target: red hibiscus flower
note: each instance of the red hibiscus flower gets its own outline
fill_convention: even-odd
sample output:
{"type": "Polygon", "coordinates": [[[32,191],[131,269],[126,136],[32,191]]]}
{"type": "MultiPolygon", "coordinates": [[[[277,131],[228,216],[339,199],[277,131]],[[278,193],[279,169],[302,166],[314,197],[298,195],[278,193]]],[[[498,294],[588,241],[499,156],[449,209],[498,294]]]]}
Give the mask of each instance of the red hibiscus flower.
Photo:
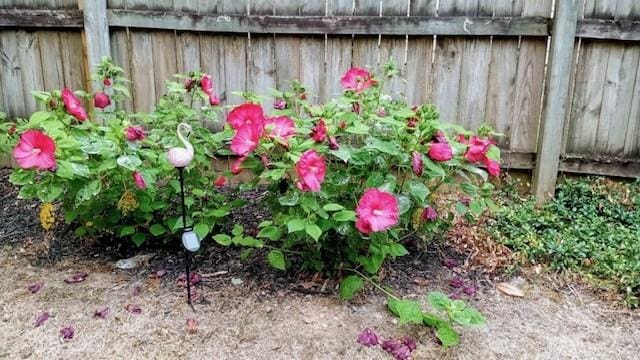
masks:
{"type": "Polygon", "coordinates": [[[302,191],[307,191],[316,192],[320,191],[321,185],[325,179],[326,169],[325,159],[314,150],[308,150],[302,154],[296,165],[296,172],[299,180],[296,186],[302,191]]]}
{"type": "Polygon", "coordinates": [[[323,119],[321,119],[318,123],[312,130],[311,136],[314,141],[318,143],[324,142],[326,138],[327,134],[327,130],[326,125],[323,119]]]}
{"type": "Polygon", "coordinates": [[[82,106],[80,101],[72,91],[67,88],[61,89],[61,93],[65,107],[68,113],[75,117],[78,121],[85,121],[87,118],[87,114],[85,110],[82,106]]]}
{"type": "Polygon", "coordinates": [[[216,106],[220,104],[220,99],[215,95],[213,94],[209,96],[209,102],[211,106],[216,106]]]}
{"type": "Polygon", "coordinates": [[[421,176],[423,172],[423,159],[421,154],[417,151],[413,151],[412,156],[412,167],[413,171],[417,176],[421,176]]]}
{"type": "Polygon", "coordinates": [[[134,181],[135,185],[138,189],[143,190],[146,188],[146,184],[145,180],[143,176],[140,172],[136,171],[132,174],[134,181]]]}
{"type": "Polygon", "coordinates": [[[429,158],[435,161],[441,161],[439,162],[451,160],[453,156],[452,147],[447,143],[431,143],[428,153],[429,158]]]}
{"type": "Polygon", "coordinates": [[[338,143],[336,138],[332,136],[328,138],[329,148],[332,150],[338,150],[340,147],[339,143],[338,143]]]}
{"type": "Polygon", "coordinates": [[[213,95],[213,82],[210,75],[208,74],[203,74],[203,75],[200,81],[200,85],[203,92],[209,96],[213,95]]]}
{"type": "Polygon", "coordinates": [[[287,104],[285,100],[283,99],[278,99],[274,101],[273,108],[275,109],[282,110],[286,108],[287,106],[287,104]]]}
{"type": "Polygon", "coordinates": [[[360,199],[356,209],[357,217],[356,226],[359,231],[365,234],[369,234],[375,232],[383,231],[390,228],[398,223],[399,219],[399,210],[397,198],[391,194],[374,188],[371,188],[366,190],[360,199]]]}
{"type": "Polygon", "coordinates": [[[252,124],[247,124],[239,129],[236,133],[232,139],[231,144],[231,150],[236,154],[241,156],[245,156],[257,148],[260,138],[262,135],[262,129],[256,125],[252,124]]]}
{"type": "Polygon", "coordinates": [[[54,169],[56,166],[55,152],[56,148],[55,142],[50,137],[38,130],[28,130],[22,134],[18,142],[13,151],[13,155],[18,164],[22,168],[27,169],[34,168],[42,170],[54,169]]]}
{"type": "Polygon", "coordinates": [[[280,116],[276,117],[268,118],[265,121],[265,133],[267,137],[279,140],[286,144],[289,138],[295,135],[295,124],[292,119],[285,116],[280,116]]]}
{"type": "Polygon", "coordinates": [[[358,67],[354,67],[349,70],[345,73],[341,79],[341,84],[344,89],[349,90],[355,91],[359,93],[376,84],[376,80],[372,79],[370,73],[366,70],[358,67]]]}
{"type": "Polygon", "coordinates": [[[144,129],[140,126],[138,125],[134,125],[136,126],[130,126],[125,129],[125,136],[126,140],[131,141],[135,141],[142,140],[146,138],[146,133],[144,129]]]}
{"type": "Polygon", "coordinates": [[[231,168],[231,170],[232,174],[236,175],[242,172],[244,168],[242,168],[242,165],[244,161],[246,158],[246,156],[243,156],[238,158],[232,163],[231,168]]]}
{"type": "Polygon", "coordinates": [[[472,136],[468,142],[469,146],[465,154],[465,158],[470,162],[479,162],[483,160],[489,147],[493,143],[488,139],[482,139],[476,136],[472,136]]]}
{"type": "Polygon", "coordinates": [[[435,209],[430,206],[428,206],[424,208],[421,217],[423,220],[434,221],[437,219],[437,213],[435,209]]]}
{"type": "Polygon", "coordinates": [[[231,126],[232,128],[237,130],[246,125],[254,125],[259,128],[263,128],[265,120],[263,110],[259,105],[249,103],[245,103],[236,107],[228,113],[227,121],[231,126]]]}
{"type": "Polygon", "coordinates": [[[111,100],[107,94],[101,91],[102,92],[97,92],[94,96],[94,106],[97,108],[103,109],[107,107],[111,104],[111,100]]]}

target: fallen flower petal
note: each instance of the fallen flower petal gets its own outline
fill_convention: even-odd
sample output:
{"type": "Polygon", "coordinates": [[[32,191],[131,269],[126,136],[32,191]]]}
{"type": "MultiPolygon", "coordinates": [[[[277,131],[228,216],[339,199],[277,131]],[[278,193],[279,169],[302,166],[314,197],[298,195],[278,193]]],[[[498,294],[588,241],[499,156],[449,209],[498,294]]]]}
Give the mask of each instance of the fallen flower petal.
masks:
{"type": "Polygon", "coordinates": [[[187,333],[192,334],[196,333],[198,328],[198,322],[196,319],[192,318],[188,318],[186,321],[186,327],[187,333]]]}
{"type": "MultiPolygon", "coordinates": [[[[190,272],[190,280],[191,285],[195,285],[201,282],[202,278],[200,274],[196,272],[192,272],[191,274],[190,272]]],[[[181,273],[178,277],[177,279],[178,285],[182,287],[186,286],[186,275],[185,273],[181,273]]]]}
{"type": "Polygon", "coordinates": [[[34,323],[34,327],[38,327],[42,325],[49,319],[50,315],[49,313],[45,311],[38,315],[34,323]]]}
{"type": "Polygon", "coordinates": [[[155,271],[148,276],[151,278],[160,278],[164,276],[168,273],[167,270],[163,269],[158,269],[160,270],[155,271]]]}
{"type": "Polygon", "coordinates": [[[131,289],[131,295],[133,296],[137,296],[141,294],[142,290],[141,286],[137,285],[131,289]]]}
{"type": "Polygon", "coordinates": [[[64,282],[68,284],[79,283],[84,281],[88,275],[88,273],[84,272],[81,271],[65,279],[64,282]]]}
{"type": "Polygon", "coordinates": [[[128,304],[123,308],[132,314],[138,315],[142,313],[142,309],[136,304],[128,304]]]}
{"type": "Polygon", "coordinates": [[[477,291],[475,287],[473,286],[467,286],[463,288],[463,293],[468,296],[470,297],[474,297],[475,296],[477,291]]]}
{"type": "Polygon", "coordinates": [[[29,291],[33,294],[34,294],[41,290],[44,284],[43,282],[36,282],[28,285],[27,286],[28,291],[29,291]]]}
{"type": "Polygon", "coordinates": [[[102,307],[97,309],[94,313],[93,318],[98,319],[106,319],[106,318],[110,312],[110,311],[109,307],[105,306],[102,307]]]}
{"type": "Polygon", "coordinates": [[[455,278],[450,281],[450,286],[454,288],[460,288],[464,286],[464,281],[460,278],[455,278]]]}
{"type": "Polygon", "coordinates": [[[458,265],[456,260],[449,258],[448,258],[443,261],[443,265],[448,268],[451,269],[457,266],[458,265]]]}
{"type": "Polygon", "coordinates": [[[72,340],[75,334],[75,330],[73,326],[69,325],[67,326],[62,328],[59,333],[61,338],[64,340],[72,340]]]}
{"type": "Polygon", "coordinates": [[[363,345],[368,347],[375,346],[379,344],[379,340],[377,334],[372,330],[368,328],[366,328],[359,334],[357,338],[357,342],[363,345]]]}
{"type": "Polygon", "coordinates": [[[408,336],[406,336],[401,339],[401,342],[410,349],[411,352],[417,348],[417,344],[416,343],[413,339],[408,336]]]}

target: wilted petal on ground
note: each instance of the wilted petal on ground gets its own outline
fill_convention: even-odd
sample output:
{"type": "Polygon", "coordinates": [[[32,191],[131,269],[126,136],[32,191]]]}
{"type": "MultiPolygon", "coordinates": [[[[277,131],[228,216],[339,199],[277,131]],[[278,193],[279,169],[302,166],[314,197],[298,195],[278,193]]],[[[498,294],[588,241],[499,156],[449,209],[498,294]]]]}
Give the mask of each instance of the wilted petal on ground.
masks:
{"type": "Polygon", "coordinates": [[[34,294],[41,290],[44,284],[44,283],[40,281],[41,282],[35,282],[27,285],[27,289],[33,294],[34,294]]]}
{"type": "Polygon", "coordinates": [[[42,325],[48,320],[50,316],[48,312],[45,311],[38,315],[34,323],[34,327],[38,327],[42,325]]]}
{"type": "Polygon", "coordinates": [[[131,295],[133,296],[137,296],[141,294],[142,290],[141,286],[139,285],[135,285],[131,290],[131,295]]]}
{"type": "Polygon", "coordinates": [[[73,326],[69,325],[62,328],[59,333],[61,338],[64,340],[72,340],[75,334],[75,330],[73,326]]]}
{"type": "Polygon", "coordinates": [[[160,269],[156,271],[155,271],[148,276],[151,278],[156,278],[156,279],[164,277],[168,272],[164,269],[160,269]]]}
{"type": "Polygon", "coordinates": [[[105,306],[98,308],[94,313],[93,317],[97,319],[106,319],[106,318],[110,312],[110,311],[109,307],[105,306]]]}
{"type": "Polygon", "coordinates": [[[186,321],[186,329],[189,334],[192,334],[197,332],[198,326],[198,322],[196,319],[192,318],[188,318],[186,321]]]}
{"type": "Polygon", "coordinates": [[[71,276],[65,279],[65,283],[71,284],[75,283],[79,283],[84,281],[88,275],[88,273],[81,271],[82,272],[78,272],[71,276]]]}
{"type": "Polygon", "coordinates": [[[142,309],[136,304],[128,304],[123,308],[129,312],[137,315],[142,313],[142,309]]]}
{"type": "Polygon", "coordinates": [[[379,343],[378,337],[376,333],[372,330],[368,328],[366,328],[361,332],[357,338],[357,342],[365,346],[369,347],[378,345],[379,343]]]}

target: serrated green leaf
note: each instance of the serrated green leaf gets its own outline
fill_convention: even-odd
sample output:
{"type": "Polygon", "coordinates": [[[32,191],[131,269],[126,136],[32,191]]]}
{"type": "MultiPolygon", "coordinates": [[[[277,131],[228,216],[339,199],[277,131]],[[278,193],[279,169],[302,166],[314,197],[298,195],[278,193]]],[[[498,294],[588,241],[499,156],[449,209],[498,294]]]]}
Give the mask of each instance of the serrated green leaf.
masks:
{"type": "Polygon", "coordinates": [[[340,284],[340,298],[343,300],[348,300],[352,299],[355,294],[363,288],[364,284],[362,278],[355,275],[351,275],[342,280],[340,284]]]}
{"type": "Polygon", "coordinates": [[[298,232],[299,231],[303,231],[305,228],[306,224],[306,220],[298,218],[296,218],[291,220],[287,223],[288,233],[298,232]]]}
{"type": "Polygon", "coordinates": [[[299,198],[298,192],[292,192],[288,195],[279,197],[278,200],[281,205],[286,206],[294,206],[298,204],[299,198]]]}
{"type": "Polygon", "coordinates": [[[284,255],[281,250],[273,250],[268,253],[267,258],[268,261],[271,266],[277,269],[282,270],[286,270],[286,263],[284,255]]]}
{"type": "Polygon", "coordinates": [[[229,246],[230,245],[232,241],[230,236],[225,234],[217,234],[213,236],[213,238],[214,240],[221,245],[225,246],[229,246]]]}
{"type": "Polygon", "coordinates": [[[453,328],[448,325],[440,326],[436,331],[436,335],[444,347],[448,347],[455,346],[459,344],[459,335],[453,328]]]}
{"type": "Polygon", "coordinates": [[[320,237],[322,235],[322,231],[318,225],[310,223],[307,223],[305,229],[306,233],[312,238],[317,241],[320,237]]]}
{"type": "Polygon", "coordinates": [[[394,257],[398,257],[406,255],[409,253],[403,245],[399,243],[392,243],[388,248],[388,254],[394,257]]]}
{"type": "Polygon", "coordinates": [[[331,203],[323,206],[323,209],[328,212],[337,211],[344,209],[344,206],[341,205],[336,203],[331,203]]]}
{"type": "Polygon", "coordinates": [[[128,169],[132,171],[135,171],[142,163],[142,162],[137,156],[131,155],[121,155],[116,161],[118,165],[128,169]]]}
{"type": "Polygon", "coordinates": [[[392,313],[399,317],[400,324],[405,324],[409,323],[418,324],[422,324],[423,320],[423,316],[421,307],[419,301],[407,300],[399,300],[392,298],[388,298],[388,307],[392,313]]]}
{"type": "Polygon", "coordinates": [[[163,234],[166,233],[167,230],[163,225],[159,224],[154,224],[150,226],[149,231],[153,236],[158,236],[163,234]]]}
{"type": "Polygon", "coordinates": [[[451,319],[457,323],[463,326],[482,326],[486,324],[486,317],[477,310],[467,305],[465,308],[459,311],[454,311],[450,312],[451,319]]]}
{"type": "Polygon", "coordinates": [[[146,234],[138,232],[132,235],[131,239],[134,244],[139,247],[140,246],[145,242],[147,237],[146,234]]]}
{"type": "Polygon", "coordinates": [[[450,307],[451,301],[446,295],[440,292],[430,292],[427,296],[427,300],[430,305],[436,310],[445,311],[450,307]]]}
{"type": "Polygon", "coordinates": [[[416,201],[419,206],[424,207],[426,203],[425,201],[430,192],[427,186],[423,182],[415,180],[411,180],[408,185],[409,190],[412,196],[416,201]]]}
{"type": "Polygon", "coordinates": [[[199,240],[203,241],[208,234],[210,230],[208,225],[204,223],[199,223],[194,226],[193,230],[197,236],[199,240]]]}
{"type": "Polygon", "coordinates": [[[356,216],[356,212],[349,210],[342,210],[333,214],[333,219],[336,221],[342,222],[347,221],[351,221],[355,220],[356,216]]]}
{"type": "Polygon", "coordinates": [[[258,234],[257,233],[257,237],[261,238],[268,238],[273,241],[280,239],[282,232],[279,227],[273,226],[269,226],[262,228],[258,234]]]}
{"type": "Polygon", "coordinates": [[[134,234],[136,230],[134,226],[123,226],[120,230],[120,237],[123,237],[134,234]]]}

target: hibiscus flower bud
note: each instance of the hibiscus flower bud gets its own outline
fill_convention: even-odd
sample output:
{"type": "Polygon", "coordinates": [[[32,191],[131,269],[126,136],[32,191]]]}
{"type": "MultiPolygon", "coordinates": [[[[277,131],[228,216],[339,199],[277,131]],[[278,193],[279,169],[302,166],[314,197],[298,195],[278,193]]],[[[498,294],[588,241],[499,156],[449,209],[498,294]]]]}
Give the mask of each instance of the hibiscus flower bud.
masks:
{"type": "Polygon", "coordinates": [[[423,220],[427,220],[432,222],[437,220],[437,212],[430,206],[428,206],[423,209],[422,218],[423,220]]]}
{"type": "Polygon", "coordinates": [[[332,150],[338,150],[340,146],[339,145],[336,138],[332,136],[330,136],[328,142],[329,140],[329,148],[332,150]]]}
{"type": "Polygon", "coordinates": [[[49,105],[50,108],[55,109],[57,106],[57,102],[55,98],[51,98],[48,105],[49,105]]]}
{"type": "Polygon", "coordinates": [[[68,113],[76,118],[79,122],[85,121],[88,117],[88,116],[79,99],[69,88],[65,88],[61,90],[61,95],[66,109],[68,113]]]}
{"type": "Polygon", "coordinates": [[[146,133],[142,127],[138,125],[134,125],[136,126],[130,126],[125,129],[125,137],[127,141],[135,141],[142,140],[146,138],[146,133]]]}
{"type": "Polygon", "coordinates": [[[447,143],[431,143],[428,153],[428,155],[432,160],[441,162],[451,160],[453,156],[452,147],[447,143]]]}
{"type": "Polygon", "coordinates": [[[360,114],[360,104],[356,102],[352,104],[352,112],[357,113],[355,114],[360,114]]]}
{"type": "Polygon", "coordinates": [[[377,115],[380,117],[386,117],[386,111],[384,107],[380,107],[377,111],[377,115]]]}
{"type": "Polygon", "coordinates": [[[140,172],[136,171],[132,174],[134,181],[135,185],[138,189],[143,190],[145,189],[147,185],[143,176],[140,172]]]}
{"type": "Polygon", "coordinates": [[[220,99],[215,95],[213,94],[209,96],[209,102],[211,106],[218,106],[220,103],[220,99]]]}
{"type": "Polygon", "coordinates": [[[286,108],[287,106],[287,104],[285,100],[283,99],[277,99],[274,103],[273,105],[274,109],[282,110],[286,108]]]}
{"type": "Polygon", "coordinates": [[[13,124],[9,127],[8,131],[8,135],[11,136],[16,132],[16,126],[17,125],[13,124]]]}
{"type": "Polygon", "coordinates": [[[440,130],[438,130],[434,135],[434,137],[433,137],[436,143],[447,143],[447,140],[445,134],[440,130]]]}
{"type": "Polygon", "coordinates": [[[368,328],[366,328],[359,334],[357,338],[357,342],[365,346],[370,347],[375,346],[379,344],[379,340],[377,334],[372,330],[368,328]]]}
{"type": "Polygon", "coordinates": [[[486,157],[482,160],[485,165],[489,174],[494,177],[498,177],[499,176],[501,171],[500,166],[500,164],[496,161],[490,159],[485,156],[486,157]]]}
{"type": "Polygon", "coordinates": [[[102,92],[97,92],[94,97],[94,106],[98,108],[103,109],[110,105],[111,101],[108,95],[105,93],[101,91],[102,92]]]}
{"type": "Polygon", "coordinates": [[[409,118],[407,121],[407,127],[411,128],[415,128],[417,124],[418,121],[417,118],[409,118]]]}
{"type": "Polygon", "coordinates": [[[412,168],[415,175],[420,176],[422,175],[423,171],[423,159],[421,154],[417,151],[413,151],[412,156],[412,168]]]}
{"type": "Polygon", "coordinates": [[[270,163],[268,158],[267,155],[263,154],[260,156],[262,164],[265,168],[269,168],[270,163]]]}
{"type": "Polygon", "coordinates": [[[314,141],[318,143],[321,143],[325,141],[327,134],[327,130],[326,125],[323,119],[321,119],[316,126],[312,129],[312,132],[311,136],[314,141]]]}
{"type": "Polygon", "coordinates": [[[463,293],[468,296],[470,297],[474,297],[475,296],[477,291],[475,287],[473,286],[467,286],[463,288],[463,293]]]}
{"type": "Polygon", "coordinates": [[[188,78],[184,80],[184,86],[187,91],[193,90],[192,89],[194,85],[194,80],[190,78],[188,78]]]}
{"type": "Polygon", "coordinates": [[[306,93],[302,93],[302,95],[301,93],[299,97],[300,99],[301,100],[305,100],[307,99],[307,95],[306,93]]]}
{"type": "Polygon", "coordinates": [[[215,180],[214,185],[216,187],[221,187],[225,185],[226,183],[226,178],[222,175],[221,175],[215,180]]]}
{"type": "Polygon", "coordinates": [[[342,130],[346,128],[346,122],[344,120],[340,120],[338,126],[338,128],[342,130]]]}

